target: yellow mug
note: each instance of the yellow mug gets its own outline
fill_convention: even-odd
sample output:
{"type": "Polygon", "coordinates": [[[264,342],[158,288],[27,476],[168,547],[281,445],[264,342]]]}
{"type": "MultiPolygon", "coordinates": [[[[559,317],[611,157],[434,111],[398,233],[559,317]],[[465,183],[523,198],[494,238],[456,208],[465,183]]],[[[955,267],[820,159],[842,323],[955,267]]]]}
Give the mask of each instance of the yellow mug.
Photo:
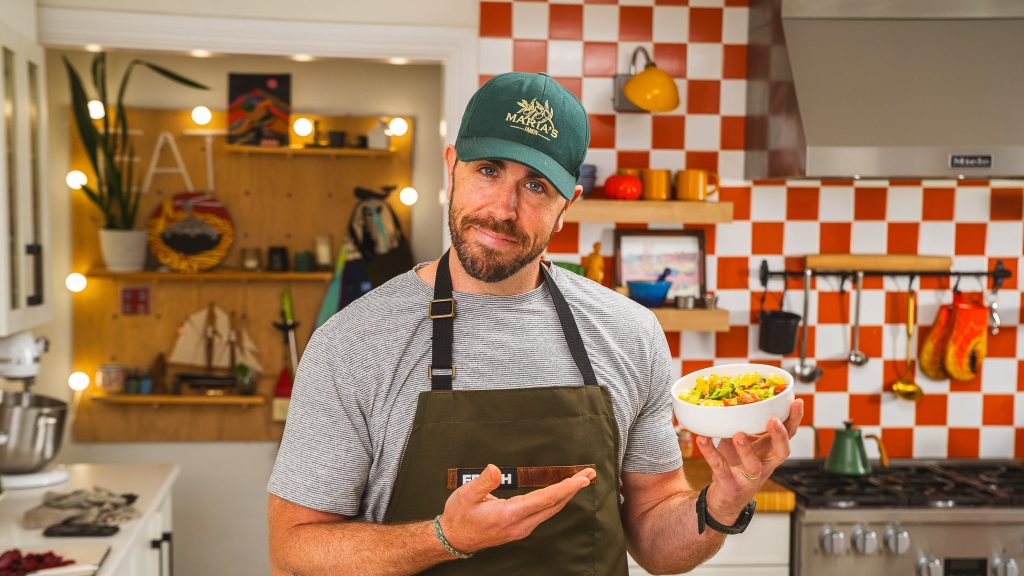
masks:
{"type": "Polygon", "coordinates": [[[719,176],[715,173],[700,169],[685,169],[676,173],[676,198],[680,200],[699,201],[703,201],[709,196],[718,191],[719,185],[719,176]],[[709,186],[713,187],[709,192],[709,186]]]}
{"type": "Polygon", "coordinates": [[[642,198],[645,200],[669,200],[671,196],[671,171],[666,169],[641,169],[640,174],[643,186],[642,198]]]}

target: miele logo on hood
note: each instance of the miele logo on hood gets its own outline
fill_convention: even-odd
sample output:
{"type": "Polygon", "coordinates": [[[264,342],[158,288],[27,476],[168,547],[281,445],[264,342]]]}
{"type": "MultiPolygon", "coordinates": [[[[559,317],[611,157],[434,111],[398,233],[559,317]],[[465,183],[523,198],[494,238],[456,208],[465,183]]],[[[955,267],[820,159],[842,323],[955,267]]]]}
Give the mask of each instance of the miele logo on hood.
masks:
{"type": "Polygon", "coordinates": [[[992,168],[992,155],[950,155],[949,168],[992,168]]]}

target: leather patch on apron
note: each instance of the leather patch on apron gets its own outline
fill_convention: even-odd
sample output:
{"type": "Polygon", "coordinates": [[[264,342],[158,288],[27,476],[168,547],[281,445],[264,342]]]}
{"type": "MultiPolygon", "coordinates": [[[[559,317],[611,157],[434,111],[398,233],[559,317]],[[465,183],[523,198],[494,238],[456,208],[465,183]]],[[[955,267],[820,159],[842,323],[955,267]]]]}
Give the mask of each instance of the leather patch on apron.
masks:
{"type": "MultiPolygon", "coordinates": [[[[595,464],[585,464],[573,466],[515,467],[499,467],[501,474],[501,481],[497,489],[526,488],[539,488],[549,486],[571,477],[587,468],[597,469],[595,464]]],[[[447,470],[447,488],[452,491],[482,474],[484,468],[452,468],[447,470]]],[[[596,483],[596,479],[590,483],[596,483]]]]}

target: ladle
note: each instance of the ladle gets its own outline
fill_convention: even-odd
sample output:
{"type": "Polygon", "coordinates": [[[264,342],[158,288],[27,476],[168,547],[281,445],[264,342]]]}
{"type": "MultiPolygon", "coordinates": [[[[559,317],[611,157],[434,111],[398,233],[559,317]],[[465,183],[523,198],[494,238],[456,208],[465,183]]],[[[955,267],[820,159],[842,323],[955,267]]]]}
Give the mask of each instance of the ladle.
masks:
{"type": "Polygon", "coordinates": [[[868,362],[868,356],[859,349],[860,322],[861,299],[864,271],[856,271],[856,287],[854,317],[854,323],[852,331],[852,337],[851,350],[848,356],[849,363],[858,366],[862,366],[868,362]]]}
{"type": "Polygon", "coordinates": [[[917,401],[923,396],[923,391],[914,379],[914,370],[912,366],[913,340],[916,324],[915,314],[916,304],[916,298],[913,289],[913,279],[911,279],[911,287],[908,293],[908,303],[906,329],[907,343],[906,363],[903,373],[897,381],[892,384],[892,391],[899,397],[906,400],[917,401]]]}
{"type": "Polygon", "coordinates": [[[798,363],[793,369],[794,376],[800,381],[804,383],[814,383],[820,378],[823,372],[821,368],[815,365],[807,363],[807,347],[808,333],[810,292],[811,280],[813,272],[807,268],[804,273],[804,288],[803,317],[800,347],[800,354],[798,363]]]}

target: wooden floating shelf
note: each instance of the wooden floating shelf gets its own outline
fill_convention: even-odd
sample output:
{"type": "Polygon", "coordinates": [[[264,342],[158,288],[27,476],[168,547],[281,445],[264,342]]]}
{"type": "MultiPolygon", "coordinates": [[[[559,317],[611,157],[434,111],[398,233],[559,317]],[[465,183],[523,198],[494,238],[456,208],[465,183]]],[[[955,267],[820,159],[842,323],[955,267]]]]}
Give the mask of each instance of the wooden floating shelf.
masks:
{"type": "Polygon", "coordinates": [[[952,269],[952,258],[943,256],[897,255],[881,254],[819,254],[806,256],[805,264],[808,269],[815,270],[858,270],[868,272],[902,271],[919,272],[944,272],[952,269]]]}
{"type": "Polygon", "coordinates": [[[104,269],[95,269],[86,273],[88,277],[110,278],[127,281],[143,281],[147,282],[172,281],[199,282],[272,282],[303,281],[330,282],[334,272],[325,271],[305,272],[253,272],[235,269],[218,269],[202,272],[190,273],[150,271],[134,272],[114,272],[104,269]]]}
{"type": "Polygon", "coordinates": [[[214,396],[188,395],[163,395],[141,394],[110,395],[104,394],[93,394],[90,399],[110,404],[133,405],[202,405],[225,406],[256,406],[265,404],[266,400],[263,396],[240,396],[236,395],[214,396]]]}
{"type": "Polygon", "coordinates": [[[393,156],[395,149],[382,150],[376,149],[319,147],[313,148],[273,147],[248,146],[244,145],[225,145],[225,150],[231,153],[279,155],[288,156],[322,156],[345,157],[373,158],[393,156]]]}
{"type": "Polygon", "coordinates": [[[733,218],[733,206],[731,202],[707,202],[675,201],[584,199],[575,203],[567,212],[565,218],[566,222],[596,222],[708,224],[731,222],[733,218]]]}
{"type": "Polygon", "coordinates": [[[651,308],[665,331],[691,331],[726,332],[730,330],[729,319],[729,311],[722,309],[683,309],[663,307],[663,308],[651,308]]]}

